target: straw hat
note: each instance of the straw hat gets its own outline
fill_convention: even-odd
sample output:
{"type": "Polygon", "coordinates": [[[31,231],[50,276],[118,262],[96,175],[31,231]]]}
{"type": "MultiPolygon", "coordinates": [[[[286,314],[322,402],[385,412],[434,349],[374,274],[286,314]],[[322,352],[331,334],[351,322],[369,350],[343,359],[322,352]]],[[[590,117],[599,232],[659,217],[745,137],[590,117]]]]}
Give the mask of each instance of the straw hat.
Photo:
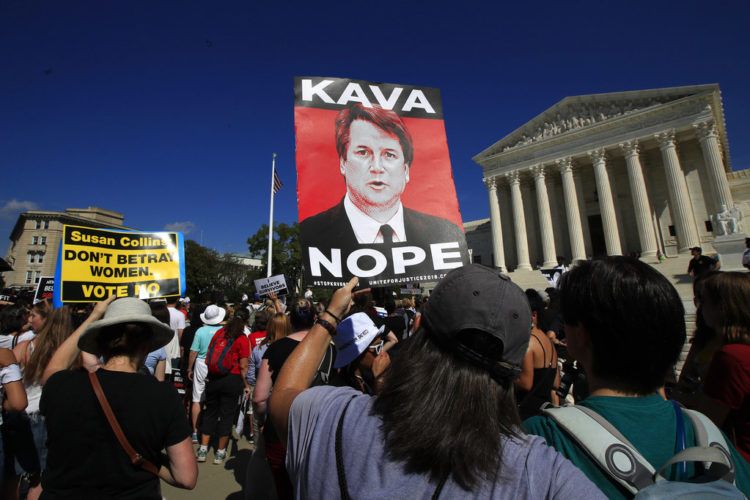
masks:
{"type": "Polygon", "coordinates": [[[152,335],[150,351],[158,349],[168,344],[173,338],[175,333],[169,326],[152,316],[150,307],[146,302],[132,297],[118,298],[108,306],[103,318],[92,323],[81,336],[78,341],[78,348],[82,351],[97,355],[99,355],[97,341],[98,336],[103,329],[110,326],[129,323],[137,323],[149,329],[152,335]]]}

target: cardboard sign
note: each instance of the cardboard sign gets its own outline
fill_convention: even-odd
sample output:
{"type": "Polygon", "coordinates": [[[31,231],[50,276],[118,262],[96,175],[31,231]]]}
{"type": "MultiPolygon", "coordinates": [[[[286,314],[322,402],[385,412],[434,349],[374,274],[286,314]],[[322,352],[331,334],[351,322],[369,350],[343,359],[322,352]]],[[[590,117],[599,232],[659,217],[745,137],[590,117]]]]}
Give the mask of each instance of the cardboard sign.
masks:
{"type": "Polygon", "coordinates": [[[277,295],[286,295],[288,291],[284,275],[276,275],[268,278],[265,278],[254,280],[256,290],[261,297],[266,296],[273,292],[277,295]]]}
{"type": "Polygon", "coordinates": [[[55,279],[55,304],[100,301],[111,295],[136,297],[143,299],[183,295],[185,290],[184,243],[182,234],[175,232],[141,232],[108,230],[64,225],[55,279]]]}
{"type": "Polygon", "coordinates": [[[469,259],[452,175],[439,90],[434,88],[379,83],[338,78],[298,77],[295,81],[295,119],[300,233],[306,282],[313,286],[340,287],[356,274],[362,286],[388,286],[406,282],[439,280],[452,269],[468,263],[469,259]]]}
{"type": "Polygon", "coordinates": [[[33,303],[35,304],[42,301],[47,300],[52,300],[53,298],[54,286],[55,282],[54,277],[41,277],[37,287],[34,298],[33,303]]]}

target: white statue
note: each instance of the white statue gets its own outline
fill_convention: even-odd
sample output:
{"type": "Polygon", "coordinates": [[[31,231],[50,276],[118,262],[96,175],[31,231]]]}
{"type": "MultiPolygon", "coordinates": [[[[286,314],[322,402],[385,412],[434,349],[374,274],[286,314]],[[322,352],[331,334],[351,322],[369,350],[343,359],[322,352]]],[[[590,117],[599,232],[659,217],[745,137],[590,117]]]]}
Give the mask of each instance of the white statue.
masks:
{"type": "Polygon", "coordinates": [[[743,215],[741,210],[737,204],[735,204],[731,210],[730,208],[730,213],[734,219],[735,225],[736,233],[743,233],[743,227],[741,222],[743,218],[743,215]]]}
{"type": "Polygon", "coordinates": [[[737,206],[735,205],[731,211],[727,208],[726,204],[721,204],[721,210],[715,217],[719,231],[719,236],[731,235],[739,232],[739,220],[741,217],[741,212],[737,206]]]}

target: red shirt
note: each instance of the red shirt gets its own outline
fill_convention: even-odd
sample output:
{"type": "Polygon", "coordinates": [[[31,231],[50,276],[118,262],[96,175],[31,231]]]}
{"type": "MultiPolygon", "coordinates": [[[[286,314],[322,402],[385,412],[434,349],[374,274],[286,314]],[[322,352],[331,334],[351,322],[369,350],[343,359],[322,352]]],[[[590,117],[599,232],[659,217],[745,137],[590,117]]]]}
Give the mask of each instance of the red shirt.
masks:
{"type": "Polygon", "coordinates": [[[239,360],[243,358],[248,359],[250,354],[249,342],[247,336],[240,334],[234,342],[228,354],[236,359],[236,363],[233,363],[233,367],[230,373],[232,374],[241,375],[239,360]]]}
{"type": "Polygon", "coordinates": [[[256,347],[265,339],[267,335],[267,331],[257,331],[250,334],[249,337],[250,350],[252,351],[256,347]]]}
{"type": "Polygon", "coordinates": [[[730,436],[734,433],[737,450],[750,462],[750,345],[738,344],[729,344],[721,348],[714,356],[706,376],[704,390],[707,395],[722,402],[731,409],[723,428],[730,436]]]}

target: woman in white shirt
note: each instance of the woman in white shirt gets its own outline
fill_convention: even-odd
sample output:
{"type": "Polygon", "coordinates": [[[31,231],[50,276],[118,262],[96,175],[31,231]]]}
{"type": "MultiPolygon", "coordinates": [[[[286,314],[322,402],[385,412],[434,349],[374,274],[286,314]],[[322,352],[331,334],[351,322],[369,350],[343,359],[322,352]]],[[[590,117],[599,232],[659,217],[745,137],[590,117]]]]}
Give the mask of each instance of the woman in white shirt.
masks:
{"type": "Polygon", "coordinates": [[[16,423],[19,427],[18,432],[25,434],[27,446],[15,451],[18,462],[16,469],[17,474],[27,474],[30,487],[27,498],[34,500],[41,494],[40,476],[46,465],[47,450],[46,445],[47,436],[44,418],[39,411],[39,403],[42,391],[41,377],[55,351],[74,332],[70,308],[65,306],[51,311],[33,339],[19,343],[13,351],[21,366],[24,385],[28,399],[28,403],[25,413],[21,415],[22,421],[16,423]],[[33,442],[33,450],[29,445],[33,442]]]}

